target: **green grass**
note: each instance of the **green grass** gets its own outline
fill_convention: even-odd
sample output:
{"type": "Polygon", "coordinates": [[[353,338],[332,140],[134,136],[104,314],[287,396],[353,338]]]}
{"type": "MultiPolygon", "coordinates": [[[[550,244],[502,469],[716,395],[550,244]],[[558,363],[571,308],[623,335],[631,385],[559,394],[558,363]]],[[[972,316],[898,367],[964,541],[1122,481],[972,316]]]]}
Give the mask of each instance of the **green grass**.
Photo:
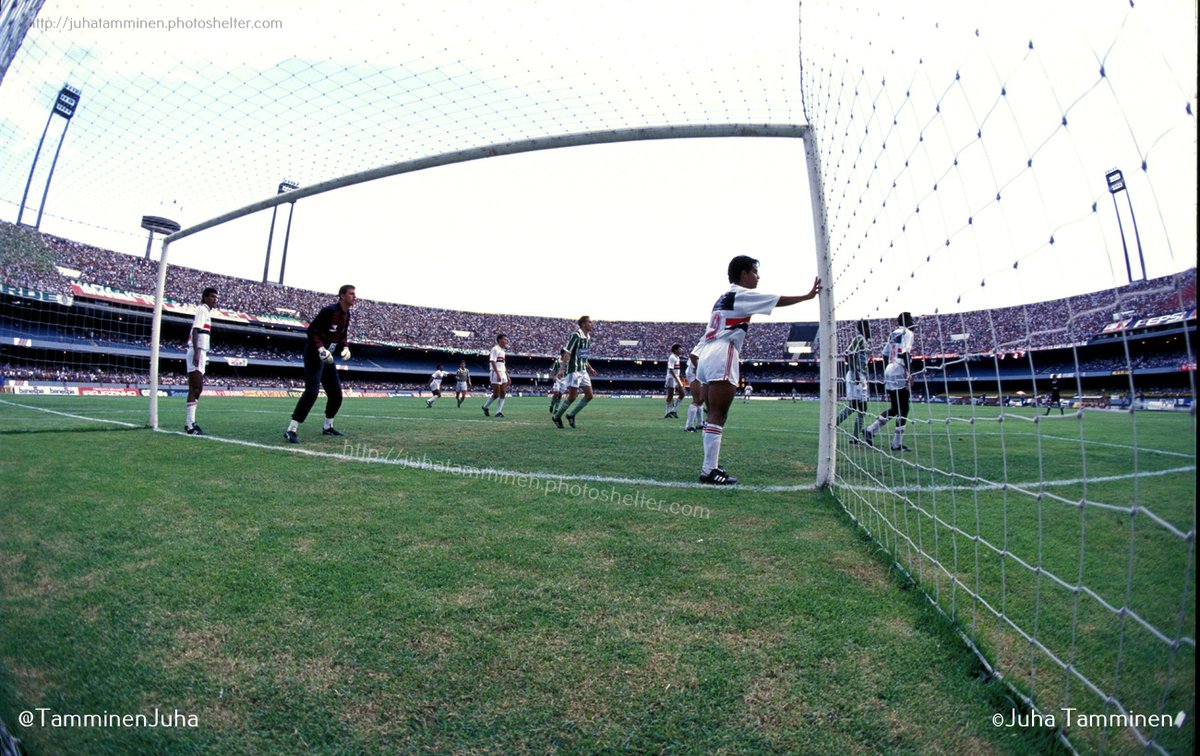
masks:
{"type": "MultiPolygon", "coordinates": [[[[281,441],[292,401],[204,398],[198,419],[209,433],[244,445],[138,430],[95,431],[96,423],[0,403],[0,715],[31,753],[292,752],[631,750],[861,752],[1055,752],[1059,746],[1044,728],[994,728],[991,716],[1013,708],[1005,687],[985,676],[954,630],[826,492],[812,491],[817,439],[815,404],[759,401],[733,406],[721,464],[752,486],[798,486],[797,490],[713,490],[663,485],[696,480],[701,440],[661,417],[660,401],[598,400],[581,415],[577,431],[553,429],[543,400],[509,400],[504,421],[484,418],[475,399],[459,410],[446,398],[427,411],[422,400],[347,400],[338,421],[347,438],[321,437],[318,412],[302,427],[300,452],[281,441]],[[197,717],[195,729],[20,727],[17,715],[42,706],[58,714],[180,712],[197,717]],[[427,460],[448,468],[500,467],[513,475],[491,478],[367,461],[427,460]]],[[[1036,611],[1025,605],[1035,583],[1003,559],[976,552],[974,542],[928,519],[925,510],[991,540],[1008,532],[1010,548],[1025,559],[1042,534],[1043,564],[1073,582],[1079,570],[1079,510],[1041,500],[1042,527],[1036,528],[1037,500],[1004,492],[917,491],[904,500],[867,490],[871,478],[927,487],[943,482],[876,451],[853,449],[840,465],[846,509],[877,537],[1022,688],[1054,702],[1053,665],[1035,657],[1033,681],[1007,670],[1032,666],[991,615],[883,524],[888,517],[986,599],[1003,569],[1007,614],[1058,644],[1065,597],[1043,579],[1036,611]]],[[[1134,606],[1156,624],[1179,622],[1184,573],[1179,545],[1137,522],[1134,606]]],[[[1077,477],[1080,431],[1071,421],[1040,433],[1047,470],[1038,474],[1034,425],[1004,425],[1010,482],[1077,477]]],[[[1114,512],[1086,512],[1085,583],[1104,595],[1124,596],[1130,525],[1114,512]]],[[[908,436],[918,462],[967,460],[966,444],[981,446],[979,475],[997,481],[998,426],[956,424],[953,438],[939,425],[922,426],[908,436]]],[[[1092,413],[1085,426],[1089,477],[1129,472],[1129,445],[1129,416],[1092,413]]],[[[1190,417],[1137,416],[1138,444],[1186,455],[1138,462],[1140,471],[1193,465],[1190,417]]],[[[1153,644],[1126,630],[1119,696],[1162,696],[1165,670],[1153,644]]],[[[1189,530],[1194,475],[1142,478],[1137,501],[1189,530]]],[[[20,398],[21,404],[137,424],[145,420],[144,400],[20,398]]],[[[1190,649],[1177,653],[1170,705],[1185,705],[1189,722],[1162,738],[1172,750],[1191,751],[1194,675],[1190,649]]],[[[1080,634],[1079,662],[1111,670],[1110,621],[1080,612],[1080,634]]],[[[1119,501],[1125,480],[1088,490],[1088,500],[1119,501]]],[[[182,426],[182,400],[163,400],[164,429],[182,426]]],[[[1187,594],[1183,634],[1194,636],[1194,596],[1187,594]]],[[[1128,737],[1110,734],[1105,750],[1131,750],[1128,737]]],[[[1088,710],[1077,682],[1070,701],[1088,710]]]]}

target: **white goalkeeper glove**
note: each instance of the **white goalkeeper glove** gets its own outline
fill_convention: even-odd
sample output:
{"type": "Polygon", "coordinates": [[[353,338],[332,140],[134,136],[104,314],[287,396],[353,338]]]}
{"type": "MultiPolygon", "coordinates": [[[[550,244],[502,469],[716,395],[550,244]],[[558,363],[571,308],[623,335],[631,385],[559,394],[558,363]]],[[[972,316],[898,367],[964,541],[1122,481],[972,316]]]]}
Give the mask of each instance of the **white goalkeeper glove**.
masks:
{"type": "Polygon", "coordinates": [[[329,350],[324,347],[319,347],[318,354],[321,361],[326,364],[332,364],[334,361],[334,356],[329,350]]]}
{"type": "Polygon", "coordinates": [[[349,361],[351,357],[351,353],[348,345],[343,347],[340,353],[340,356],[343,361],[349,361]]]}

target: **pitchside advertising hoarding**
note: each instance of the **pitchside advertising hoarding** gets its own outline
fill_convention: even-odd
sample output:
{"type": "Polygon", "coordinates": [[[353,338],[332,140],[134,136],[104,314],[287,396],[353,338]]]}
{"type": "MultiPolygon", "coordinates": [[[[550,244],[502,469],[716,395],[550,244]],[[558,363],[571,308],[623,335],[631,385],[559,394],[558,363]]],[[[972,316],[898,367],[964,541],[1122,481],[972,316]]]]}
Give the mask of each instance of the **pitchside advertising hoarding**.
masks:
{"type": "Polygon", "coordinates": [[[1123,330],[1135,330],[1152,327],[1170,325],[1195,320],[1197,316],[1197,309],[1186,310],[1165,315],[1148,318],[1130,319],[1117,320],[1107,325],[1102,329],[1102,333],[1107,334],[1119,332],[1123,330]]]}

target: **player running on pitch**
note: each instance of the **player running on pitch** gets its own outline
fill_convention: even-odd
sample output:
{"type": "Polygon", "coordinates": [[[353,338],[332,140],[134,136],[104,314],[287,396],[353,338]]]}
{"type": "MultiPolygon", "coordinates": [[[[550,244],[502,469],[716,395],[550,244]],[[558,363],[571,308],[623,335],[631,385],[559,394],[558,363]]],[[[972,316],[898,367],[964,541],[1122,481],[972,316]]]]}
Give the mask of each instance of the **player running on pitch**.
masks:
{"type": "Polygon", "coordinates": [[[449,374],[443,370],[443,365],[438,364],[435,371],[431,375],[429,383],[429,388],[432,395],[426,402],[427,408],[431,408],[436,399],[441,398],[441,386],[443,379],[449,374]]]}
{"type": "Polygon", "coordinates": [[[186,365],[188,369],[188,390],[186,410],[185,432],[190,435],[206,435],[195,421],[198,401],[203,389],[211,334],[211,312],[216,307],[218,291],[214,288],[208,287],[203,290],[201,303],[197,308],[190,335],[186,357],[186,365]]]}
{"type": "Polygon", "coordinates": [[[482,407],[485,416],[490,416],[490,406],[498,400],[496,417],[503,418],[503,407],[510,382],[506,368],[506,352],[508,344],[507,336],[502,333],[497,335],[497,344],[492,348],[489,358],[489,379],[491,386],[492,394],[482,407]]]}
{"type": "Polygon", "coordinates": [[[759,283],[758,260],[741,254],[730,261],[727,271],[730,288],[720,296],[714,305],[698,358],[697,379],[707,385],[708,419],[704,426],[704,457],[699,479],[701,483],[712,485],[732,485],[738,481],[718,465],[723,431],[738,386],[740,371],[740,355],[752,314],[769,314],[777,307],[789,306],[815,298],[820,290],[820,279],[815,279],[811,291],[805,295],[793,296],[768,295],[755,291],[759,283]]]}
{"type": "Polygon", "coordinates": [[[578,330],[571,335],[559,355],[561,362],[557,377],[567,377],[568,397],[551,416],[556,427],[563,428],[562,420],[564,415],[572,428],[576,427],[575,419],[593,398],[591,376],[597,375],[597,371],[588,363],[591,339],[590,334],[593,329],[593,323],[590,317],[585,315],[578,319],[578,330]],[[583,398],[572,413],[568,411],[582,389],[583,398]]]}
{"type": "Polygon", "coordinates": [[[860,320],[856,326],[857,332],[852,339],[845,352],[845,372],[844,381],[847,406],[842,409],[837,418],[838,426],[853,413],[855,417],[854,432],[850,442],[859,445],[863,432],[863,419],[868,409],[868,371],[870,327],[868,320],[860,320]]]}

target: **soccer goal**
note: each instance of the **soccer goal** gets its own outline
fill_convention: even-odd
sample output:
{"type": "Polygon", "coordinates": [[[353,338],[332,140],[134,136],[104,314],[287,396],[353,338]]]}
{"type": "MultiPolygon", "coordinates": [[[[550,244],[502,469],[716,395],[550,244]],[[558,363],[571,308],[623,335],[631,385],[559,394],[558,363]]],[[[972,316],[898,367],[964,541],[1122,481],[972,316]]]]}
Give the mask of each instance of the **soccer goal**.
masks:
{"type": "Polygon", "coordinates": [[[824,200],[837,334],[839,393],[829,446],[835,497],[901,573],[956,625],[988,671],[1007,680],[1019,700],[1067,744],[1082,751],[1191,751],[1195,680],[1195,8],[1119,3],[865,5],[802,3],[803,99],[824,200]]]}

